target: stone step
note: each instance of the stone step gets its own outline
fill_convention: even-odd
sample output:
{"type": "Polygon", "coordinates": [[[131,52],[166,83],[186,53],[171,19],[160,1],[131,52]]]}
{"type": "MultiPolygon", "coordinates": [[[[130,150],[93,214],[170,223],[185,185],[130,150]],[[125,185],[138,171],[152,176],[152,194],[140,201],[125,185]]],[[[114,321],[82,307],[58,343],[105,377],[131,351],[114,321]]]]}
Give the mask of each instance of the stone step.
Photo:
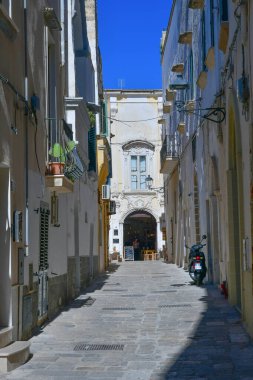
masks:
{"type": "Polygon", "coordinates": [[[12,333],[13,327],[0,327],[0,348],[4,347],[8,345],[12,342],[12,333]]]}
{"type": "Polygon", "coordinates": [[[14,369],[23,364],[28,360],[30,353],[30,342],[26,341],[17,341],[5,347],[0,349],[0,373],[3,373],[8,372],[14,369]]]}

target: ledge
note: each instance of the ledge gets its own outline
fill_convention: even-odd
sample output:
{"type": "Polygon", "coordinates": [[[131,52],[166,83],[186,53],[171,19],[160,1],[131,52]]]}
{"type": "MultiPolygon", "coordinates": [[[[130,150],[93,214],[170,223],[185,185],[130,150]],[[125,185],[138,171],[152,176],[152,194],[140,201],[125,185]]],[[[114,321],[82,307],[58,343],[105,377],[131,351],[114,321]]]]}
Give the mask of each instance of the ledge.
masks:
{"type": "Polygon", "coordinates": [[[171,69],[172,72],[181,73],[185,72],[184,71],[184,63],[180,63],[173,65],[171,69]]]}
{"type": "Polygon", "coordinates": [[[203,90],[206,86],[207,82],[207,72],[205,71],[201,71],[203,72],[200,72],[199,76],[196,82],[197,86],[203,90]]]}
{"type": "Polygon", "coordinates": [[[178,43],[183,44],[191,44],[192,42],[192,31],[188,31],[184,33],[181,33],[179,36],[178,43]]]}
{"type": "Polygon", "coordinates": [[[204,7],[204,0],[189,0],[188,7],[192,9],[203,9],[204,7]]]}
{"type": "Polygon", "coordinates": [[[205,59],[205,64],[208,68],[208,69],[212,70],[214,68],[215,64],[215,52],[214,47],[210,47],[207,53],[206,60],[205,59]]]}
{"type": "Polygon", "coordinates": [[[73,182],[72,182],[66,177],[62,174],[59,175],[46,175],[45,178],[46,187],[51,191],[54,191],[58,193],[64,193],[73,192],[74,186],[73,182]]]}

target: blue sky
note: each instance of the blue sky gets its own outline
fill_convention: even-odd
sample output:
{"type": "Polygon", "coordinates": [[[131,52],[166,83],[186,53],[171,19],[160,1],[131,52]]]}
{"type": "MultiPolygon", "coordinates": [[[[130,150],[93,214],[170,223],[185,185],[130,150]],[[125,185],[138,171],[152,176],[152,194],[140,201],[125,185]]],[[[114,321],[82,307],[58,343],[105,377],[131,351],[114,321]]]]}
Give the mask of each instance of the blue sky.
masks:
{"type": "Polygon", "coordinates": [[[160,39],[162,34],[162,30],[167,28],[172,0],[97,0],[98,8],[98,20],[99,42],[102,55],[104,88],[121,88],[121,83],[123,89],[161,89],[160,43],[160,39]]]}

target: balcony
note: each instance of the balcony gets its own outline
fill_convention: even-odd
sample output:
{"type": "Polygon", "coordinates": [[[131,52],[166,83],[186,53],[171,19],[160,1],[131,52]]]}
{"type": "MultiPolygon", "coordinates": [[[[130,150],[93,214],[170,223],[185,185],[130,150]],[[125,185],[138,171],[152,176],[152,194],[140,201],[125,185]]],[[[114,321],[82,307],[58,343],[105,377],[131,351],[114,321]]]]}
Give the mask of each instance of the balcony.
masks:
{"type": "Polygon", "coordinates": [[[178,163],[179,157],[179,143],[177,135],[166,135],[166,136],[163,142],[162,148],[160,152],[161,167],[160,172],[161,173],[165,174],[169,174],[174,170],[178,163]]]}
{"type": "Polygon", "coordinates": [[[50,119],[48,122],[49,137],[48,142],[48,158],[46,166],[45,180],[46,186],[50,191],[61,193],[73,192],[74,182],[81,177],[84,172],[84,165],[77,149],[77,143],[72,140],[72,132],[67,123],[63,120],[50,119]]]}

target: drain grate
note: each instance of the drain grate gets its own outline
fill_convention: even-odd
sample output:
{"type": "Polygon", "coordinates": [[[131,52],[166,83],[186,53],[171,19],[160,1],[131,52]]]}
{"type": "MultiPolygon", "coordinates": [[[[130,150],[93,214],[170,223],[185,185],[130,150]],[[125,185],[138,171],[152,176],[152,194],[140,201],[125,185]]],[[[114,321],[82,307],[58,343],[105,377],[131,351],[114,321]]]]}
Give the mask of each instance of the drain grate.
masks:
{"type": "Polygon", "coordinates": [[[187,285],[185,284],[172,284],[169,286],[178,287],[182,287],[187,285]]]}
{"type": "Polygon", "coordinates": [[[128,290],[126,289],[103,289],[104,292],[108,291],[107,292],[113,291],[111,292],[125,292],[128,290]]]}
{"type": "Polygon", "coordinates": [[[91,344],[79,343],[74,347],[74,351],[123,351],[124,347],[124,345],[120,344],[91,344]]]}
{"type": "Polygon", "coordinates": [[[95,301],[95,299],[90,297],[86,299],[77,299],[72,302],[70,306],[72,307],[70,308],[79,308],[85,306],[87,307],[93,305],[93,304],[95,301]]]}
{"type": "Polygon", "coordinates": [[[126,294],[124,295],[120,296],[122,297],[143,297],[146,295],[142,294],[126,294]]]}
{"type": "Polygon", "coordinates": [[[119,307],[115,308],[111,307],[112,308],[108,307],[104,307],[106,308],[102,308],[102,310],[106,310],[110,311],[108,310],[115,311],[123,311],[132,310],[136,310],[136,308],[132,307],[119,307]]]}
{"type": "Polygon", "coordinates": [[[187,307],[191,307],[191,304],[173,304],[171,305],[159,305],[160,308],[179,308],[184,307],[182,308],[187,307]]]}
{"type": "Polygon", "coordinates": [[[178,291],[174,290],[161,290],[159,291],[153,291],[150,293],[157,293],[155,294],[160,293],[175,293],[178,291]]]}

